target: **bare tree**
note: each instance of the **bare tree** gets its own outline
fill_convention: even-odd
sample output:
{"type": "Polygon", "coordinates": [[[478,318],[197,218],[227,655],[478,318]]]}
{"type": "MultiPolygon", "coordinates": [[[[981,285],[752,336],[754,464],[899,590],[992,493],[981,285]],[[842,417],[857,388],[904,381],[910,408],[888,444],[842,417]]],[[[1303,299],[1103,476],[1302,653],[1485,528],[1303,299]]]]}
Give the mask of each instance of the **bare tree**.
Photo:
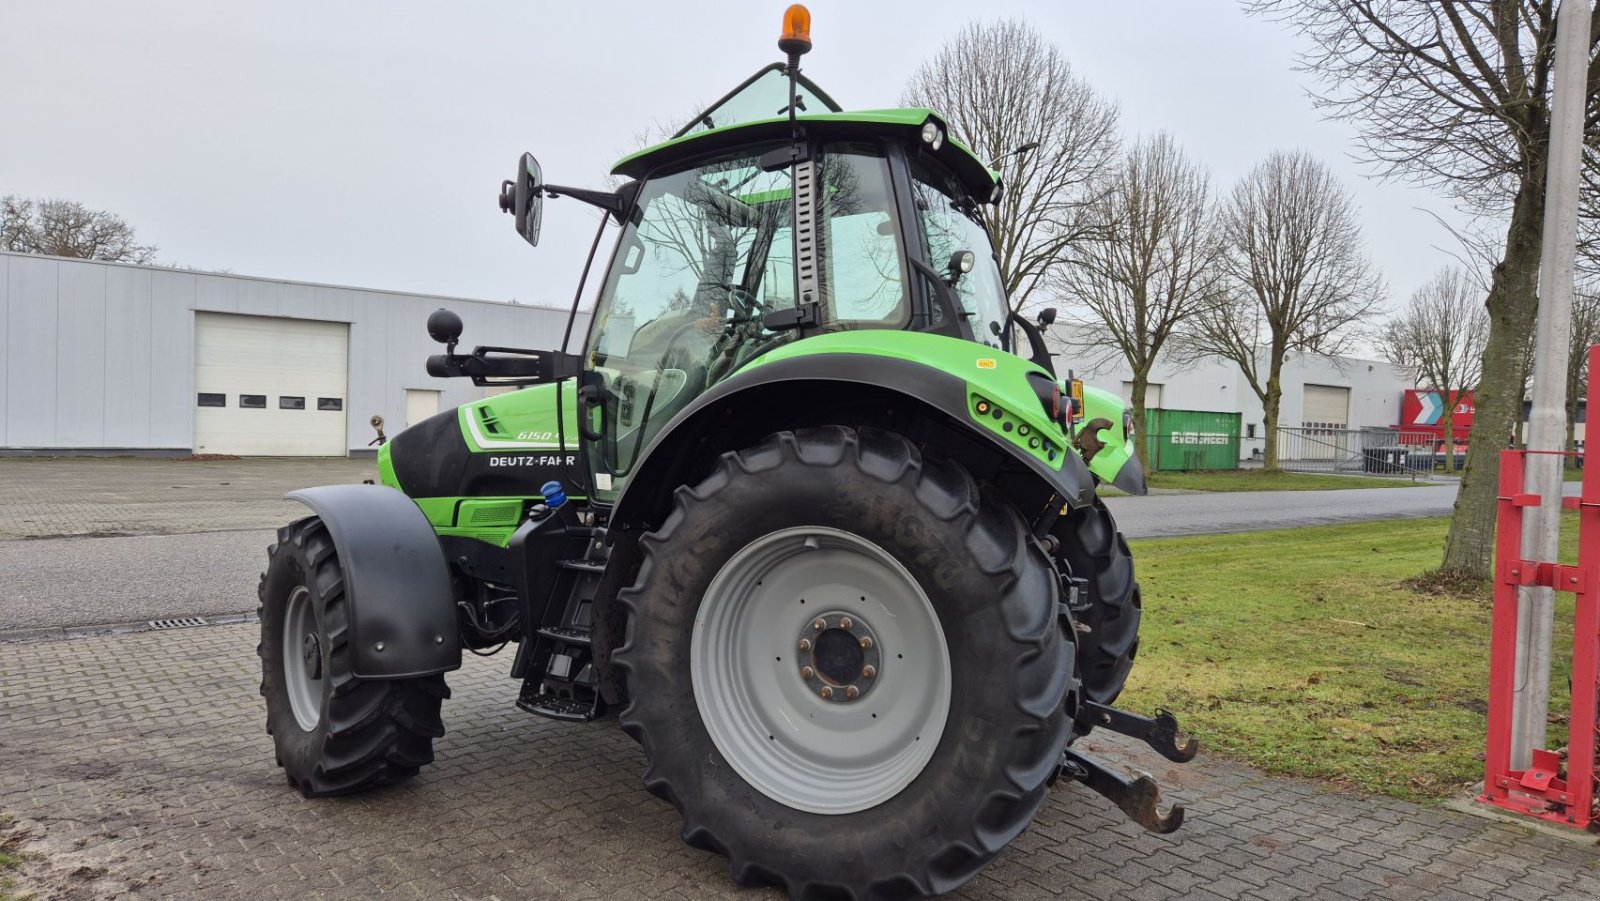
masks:
{"type": "MultiPolygon", "coordinates": [[[[1543,0],[1245,0],[1247,10],[1291,20],[1313,47],[1302,60],[1329,88],[1317,101],[1329,113],[1357,126],[1364,157],[1381,173],[1441,188],[1475,212],[1505,218],[1505,238],[1487,299],[1490,321],[1468,457],[1441,569],[1487,579],[1491,573],[1499,450],[1520,419],[1522,352],[1536,317],[1537,283],[1548,154],[1555,1],[1543,0]]],[[[1590,65],[1587,126],[1591,142],[1600,130],[1600,72],[1590,65]]]]}
{"type": "MultiPolygon", "coordinates": [[[[1163,132],[1139,141],[1127,151],[1104,191],[1090,206],[1087,217],[1097,227],[1091,236],[1069,248],[1068,261],[1051,276],[1052,291],[1084,309],[1105,331],[1069,332],[1064,344],[1091,352],[1084,344],[1100,344],[1105,334],[1132,371],[1131,403],[1140,434],[1144,434],[1147,392],[1151,370],[1171,338],[1201,309],[1217,281],[1217,244],[1213,230],[1209,178],[1203,168],[1189,159],[1169,135],[1163,132]]],[[[1135,445],[1141,459],[1148,453],[1144,441],[1135,445]]]]}
{"type": "Polygon", "coordinates": [[[1453,420],[1456,404],[1451,392],[1477,392],[1483,345],[1488,332],[1488,315],[1483,303],[1484,293],[1469,274],[1456,267],[1445,267],[1414,292],[1407,306],[1388,321],[1381,333],[1381,347],[1386,359],[1411,375],[1422,388],[1439,392],[1443,406],[1439,422],[1446,442],[1445,462],[1447,471],[1453,471],[1455,465],[1453,420]]]}
{"type": "Polygon", "coordinates": [[[985,160],[1004,167],[1005,196],[988,218],[1012,310],[1020,309],[1062,259],[1065,250],[1091,231],[1085,215],[1117,153],[1119,109],[1074,73],[1065,55],[1024,21],[1008,20],[970,24],[946,43],[911,79],[902,98],[904,104],[933,107],[948,116],[954,135],[985,160]]]}
{"type": "Polygon", "coordinates": [[[0,250],[88,259],[142,263],[152,262],[158,249],[153,245],[138,244],[133,227],[120,217],[107,211],[91,209],[78,202],[60,199],[37,200],[8,195],[0,199],[0,250]]]}
{"type": "Polygon", "coordinates": [[[1566,394],[1567,450],[1576,451],[1576,428],[1579,403],[1586,395],[1585,387],[1591,375],[1588,366],[1588,350],[1591,345],[1600,344],[1600,286],[1591,284],[1580,287],[1574,292],[1569,361],[1566,376],[1566,394]]]}
{"type": "Polygon", "coordinates": [[[1264,408],[1266,468],[1278,468],[1278,429],[1282,394],[1281,371],[1290,351],[1334,355],[1348,349],[1357,325],[1369,316],[1385,288],[1366,254],[1353,200],[1326,166],[1303,152],[1277,152],[1258,165],[1237,184],[1218,216],[1226,282],[1194,320],[1188,352],[1222,357],[1237,364],[1264,408]]]}

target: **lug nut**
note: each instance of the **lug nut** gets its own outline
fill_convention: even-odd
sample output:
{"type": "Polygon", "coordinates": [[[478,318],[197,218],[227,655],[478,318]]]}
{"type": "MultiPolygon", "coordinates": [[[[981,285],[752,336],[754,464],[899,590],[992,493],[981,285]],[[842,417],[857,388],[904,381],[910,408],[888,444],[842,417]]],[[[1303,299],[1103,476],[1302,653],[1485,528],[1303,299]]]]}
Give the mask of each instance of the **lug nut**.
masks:
{"type": "Polygon", "coordinates": [[[839,628],[846,630],[852,629],[854,625],[853,620],[849,617],[843,617],[839,624],[839,628]]]}
{"type": "Polygon", "coordinates": [[[382,652],[385,648],[384,642],[380,641],[375,643],[374,647],[377,652],[382,652]]]}
{"type": "Polygon", "coordinates": [[[862,676],[869,679],[874,678],[877,671],[875,667],[869,664],[863,667],[862,672],[862,676]]]}
{"type": "Polygon", "coordinates": [[[820,632],[827,628],[827,623],[825,619],[819,618],[812,623],[813,630],[820,632]]]}
{"type": "Polygon", "coordinates": [[[846,692],[847,699],[854,699],[858,697],[861,691],[857,687],[852,685],[847,687],[846,692]]]}
{"type": "Polygon", "coordinates": [[[825,686],[820,689],[820,696],[824,699],[831,699],[833,695],[833,690],[830,686],[825,686]]]}
{"type": "Polygon", "coordinates": [[[800,671],[802,678],[808,680],[814,677],[815,674],[813,669],[809,666],[803,666],[800,671]]]}
{"type": "Polygon", "coordinates": [[[872,637],[868,636],[860,638],[859,645],[864,651],[872,648],[874,643],[872,637]]]}
{"type": "Polygon", "coordinates": [[[801,639],[798,644],[798,649],[803,652],[811,650],[812,645],[810,639],[801,639]]]}

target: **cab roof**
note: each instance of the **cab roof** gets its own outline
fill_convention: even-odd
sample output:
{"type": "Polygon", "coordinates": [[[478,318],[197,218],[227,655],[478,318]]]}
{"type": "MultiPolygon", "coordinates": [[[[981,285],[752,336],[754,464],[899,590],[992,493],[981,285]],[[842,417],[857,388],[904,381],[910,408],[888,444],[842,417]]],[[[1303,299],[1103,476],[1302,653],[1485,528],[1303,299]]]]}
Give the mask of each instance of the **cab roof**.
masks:
{"type": "MultiPolygon", "coordinates": [[[[775,63],[762,69],[699,115],[670,139],[624,157],[613,166],[612,174],[637,179],[659,168],[752,143],[785,140],[793,134],[787,110],[787,77],[782,64],[775,63]],[[783,92],[781,101],[773,103],[773,91],[781,79],[783,92]]],[[[845,111],[818,87],[801,75],[798,80],[799,112],[794,121],[811,137],[823,140],[880,137],[908,140],[945,164],[975,197],[988,199],[999,178],[969,148],[949,136],[948,124],[942,115],[925,107],[845,111]],[[946,136],[937,151],[922,141],[921,130],[931,119],[946,136]],[[820,105],[827,111],[813,112],[807,108],[820,105]]]]}

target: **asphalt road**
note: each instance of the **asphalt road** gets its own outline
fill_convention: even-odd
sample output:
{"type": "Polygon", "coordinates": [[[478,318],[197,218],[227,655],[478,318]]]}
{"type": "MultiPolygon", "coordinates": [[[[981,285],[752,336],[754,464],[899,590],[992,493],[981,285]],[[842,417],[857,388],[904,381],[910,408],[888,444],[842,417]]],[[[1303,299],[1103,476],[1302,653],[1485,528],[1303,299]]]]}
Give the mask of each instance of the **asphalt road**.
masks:
{"type": "MultiPolygon", "coordinates": [[[[255,611],[256,585],[272,535],[269,529],[123,537],[70,538],[0,541],[0,632],[142,621],[194,615],[215,617],[255,611]]],[[[1170,494],[1142,498],[1116,497],[1108,500],[1124,532],[1134,538],[1260,530],[1368,520],[1448,515],[1456,494],[1452,485],[1331,491],[1170,494]]]]}
{"type": "Polygon", "coordinates": [[[1127,537],[1140,538],[1250,531],[1372,520],[1443,516],[1451,514],[1458,487],[1454,483],[1413,487],[1310,491],[1163,494],[1145,497],[1107,497],[1107,503],[1127,537]]]}

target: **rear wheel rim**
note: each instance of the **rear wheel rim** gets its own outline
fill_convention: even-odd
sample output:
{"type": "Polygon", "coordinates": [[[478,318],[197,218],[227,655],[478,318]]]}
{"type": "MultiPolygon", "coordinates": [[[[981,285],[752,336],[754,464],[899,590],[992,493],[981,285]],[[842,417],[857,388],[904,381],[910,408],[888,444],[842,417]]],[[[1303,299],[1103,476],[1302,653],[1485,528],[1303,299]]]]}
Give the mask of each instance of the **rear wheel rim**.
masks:
{"type": "Polygon", "coordinates": [[[871,808],[892,798],[919,776],[936,749],[949,713],[952,682],[948,649],[933,605],[911,572],[875,543],[843,530],[806,526],[776,531],[749,543],[723,565],[705,593],[696,616],[690,647],[691,682],[700,717],[719,752],[745,781],[766,796],[795,809],[822,814],[845,814],[871,808]],[[864,651],[842,657],[836,653],[843,634],[864,651]]]}
{"type": "Polygon", "coordinates": [[[320,723],[322,710],[323,672],[322,648],[316,622],[315,611],[309,591],[305,586],[297,586],[291,593],[286,604],[282,648],[282,665],[286,692],[296,721],[302,730],[312,732],[320,723]]]}

